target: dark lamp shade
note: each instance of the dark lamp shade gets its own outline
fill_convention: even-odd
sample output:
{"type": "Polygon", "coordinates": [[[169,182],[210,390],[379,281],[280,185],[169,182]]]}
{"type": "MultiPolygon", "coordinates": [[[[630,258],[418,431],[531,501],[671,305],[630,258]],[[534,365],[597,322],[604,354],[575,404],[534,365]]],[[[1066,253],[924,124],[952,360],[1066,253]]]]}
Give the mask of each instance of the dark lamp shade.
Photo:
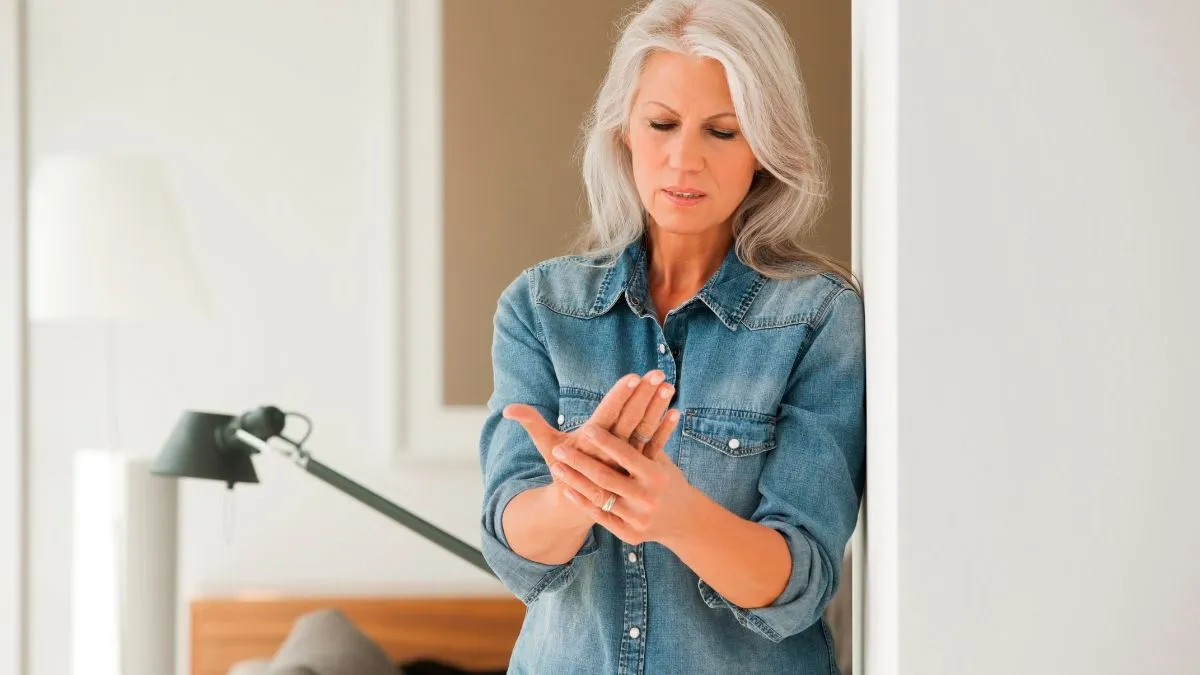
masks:
{"type": "Polygon", "coordinates": [[[229,415],[203,412],[185,411],[179,420],[151,469],[152,474],[177,478],[196,478],[222,481],[232,488],[235,483],[259,483],[251,458],[252,452],[243,446],[223,447],[221,440],[222,432],[236,417],[229,415]]]}

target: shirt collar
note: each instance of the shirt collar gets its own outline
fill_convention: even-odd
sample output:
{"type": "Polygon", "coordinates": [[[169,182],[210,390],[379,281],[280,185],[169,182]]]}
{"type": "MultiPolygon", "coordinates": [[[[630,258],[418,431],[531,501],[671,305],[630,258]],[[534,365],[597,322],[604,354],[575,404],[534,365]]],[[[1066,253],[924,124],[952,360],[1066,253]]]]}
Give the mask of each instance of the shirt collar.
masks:
{"type": "MultiPolygon", "coordinates": [[[[697,293],[696,297],[715,314],[728,329],[735,330],[750,307],[756,295],[767,279],[741,261],[736,254],[736,247],[731,243],[727,250],[722,264],[697,293]]],[[[608,312],[620,297],[624,296],[631,309],[639,316],[647,316],[647,270],[648,258],[642,237],[625,248],[616,263],[603,278],[594,305],[598,313],[608,312]]]]}

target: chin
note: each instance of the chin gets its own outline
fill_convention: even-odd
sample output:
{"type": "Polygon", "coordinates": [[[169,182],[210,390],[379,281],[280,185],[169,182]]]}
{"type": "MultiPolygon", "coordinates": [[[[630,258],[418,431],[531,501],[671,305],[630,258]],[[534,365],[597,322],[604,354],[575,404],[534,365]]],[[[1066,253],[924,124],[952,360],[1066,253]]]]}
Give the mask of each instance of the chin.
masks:
{"type": "Polygon", "coordinates": [[[682,235],[699,234],[712,228],[715,224],[714,219],[702,213],[673,213],[669,211],[665,213],[650,213],[654,224],[660,229],[673,234],[682,235]]]}

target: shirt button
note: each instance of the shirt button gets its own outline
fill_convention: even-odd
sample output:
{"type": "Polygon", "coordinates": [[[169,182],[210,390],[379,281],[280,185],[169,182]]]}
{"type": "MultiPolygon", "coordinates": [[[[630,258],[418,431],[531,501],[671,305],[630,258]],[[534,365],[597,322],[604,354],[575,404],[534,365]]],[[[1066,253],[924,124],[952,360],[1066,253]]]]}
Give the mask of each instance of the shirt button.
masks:
{"type": "Polygon", "coordinates": [[[640,636],[640,632],[639,628],[635,626],[630,629],[629,633],[630,637],[635,639],[640,636]]]}
{"type": "Polygon", "coordinates": [[[637,559],[637,554],[633,552],[629,552],[627,556],[628,561],[632,563],[636,563],[638,558],[637,559]]]}
{"type": "Polygon", "coordinates": [[[735,450],[740,447],[740,442],[737,438],[733,438],[728,441],[728,447],[735,450]]]}
{"type": "Polygon", "coordinates": [[[665,344],[661,343],[658,346],[658,352],[661,354],[665,354],[667,350],[667,348],[665,344]]]}
{"type": "Polygon", "coordinates": [[[560,414],[557,419],[557,422],[560,426],[564,424],[566,419],[564,414],[560,414]]]}

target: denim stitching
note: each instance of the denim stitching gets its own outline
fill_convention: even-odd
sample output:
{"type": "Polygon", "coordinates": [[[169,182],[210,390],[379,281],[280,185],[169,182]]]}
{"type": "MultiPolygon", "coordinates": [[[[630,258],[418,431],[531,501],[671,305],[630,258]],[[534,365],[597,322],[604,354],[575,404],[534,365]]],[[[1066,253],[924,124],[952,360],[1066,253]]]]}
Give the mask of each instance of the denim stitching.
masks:
{"type": "Polygon", "coordinates": [[[813,330],[807,331],[803,342],[798,352],[799,358],[803,359],[811,345],[816,333],[824,326],[827,314],[835,299],[843,293],[848,291],[853,293],[852,289],[844,288],[832,293],[826,297],[818,311],[818,317],[813,326],[813,330]]]}
{"type": "Polygon", "coordinates": [[[584,388],[569,386],[560,386],[560,398],[566,398],[571,397],[600,402],[603,398],[603,395],[584,388]]]}
{"type": "Polygon", "coordinates": [[[537,585],[524,596],[523,601],[528,605],[533,603],[542,592],[546,588],[560,577],[569,572],[573,562],[567,562],[556,570],[553,570],[544,575],[537,585]]]}
{"type": "MultiPolygon", "coordinates": [[[[546,352],[548,356],[549,349],[544,336],[538,314],[535,308],[532,312],[535,330],[535,336],[542,347],[546,352]]],[[[530,294],[530,298],[536,306],[536,293],[537,283],[536,276],[530,271],[526,269],[527,283],[527,288],[530,294]]]]}
{"type": "Polygon", "coordinates": [[[802,314],[785,316],[783,317],[768,317],[747,321],[743,321],[742,324],[751,330],[758,330],[787,327],[806,324],[811,326],[813,322],[813,316],[811,312],[802,314]]]}
{"type": "Polygon", "coordinates": [[[685,415],[691,416],[710,417],[729,417],[749,421],[775,424],[778,420],[777,416],[752,410],[711,407],[695,407],[686,409],[685,415]]]}
{"type": "Polygon", "coordinates": [[[849,292],[854,293],[851,289],[845,288],[841,288],[830,294],[827,297],[820,308],[818,309],[816,322],[823,325],[830,307],[832,306],[834,302],[842,293],[849,292]]]}
{"type": "Polygon", "coordinates": [[[755,281],[743,296],[738,308],[733,317],[734,323],[741,323],[743,318],[755,300],[757,295],[768,279],[759,273],[755,281]]]}
{"type": "Polygon", "coordinates": [[[840,675],[836,661],[836,652],[833,638],[823,615],[818,622],[820,624],[827,649],[829,657],[830,671],[830,675],[840,675]]]}
{"type": "Polygon", "coordinates": [[[758,615],[737,606],[710,587],[706,587],[700,579],[698,585],[702,599],[709,607],[716,609],[724,608],[730,611],[741,626],[760,633],[775,642],[781,641],[783,637],[758,615]]]}

